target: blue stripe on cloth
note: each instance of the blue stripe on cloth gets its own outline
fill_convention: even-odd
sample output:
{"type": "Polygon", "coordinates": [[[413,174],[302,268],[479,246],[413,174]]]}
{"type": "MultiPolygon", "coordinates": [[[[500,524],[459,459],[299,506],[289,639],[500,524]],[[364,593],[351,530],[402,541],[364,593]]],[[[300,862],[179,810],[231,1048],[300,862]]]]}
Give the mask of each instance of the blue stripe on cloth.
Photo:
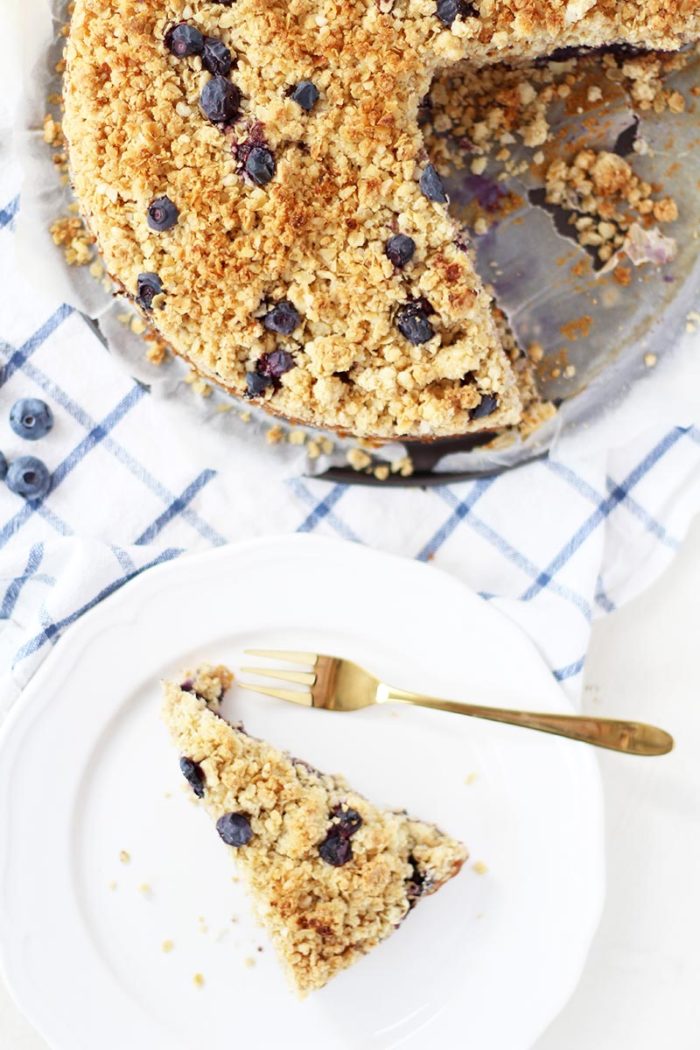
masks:
{"type": "Polygon", "coordinates": [[[137,545],[144,545],[152,541],[159,532],[171,521],[177,516],[181,514],[184,509],[210,480],[216,476],[216,471],[209,469],[205,469],[198,476],[155,520],[151,525],[146,528],[134,542],[137,545]]]}
{"type": "MultiPolygon", "coordinates": [[[[96,423],[81,406],[74,401],[56,384],[32,363],[25,361],[22,366],[22,372],[28,376],[71,415],[73,419],[87,429],[95,428],[96,423]]],[[[168,505],[176,497],[165,486],[149,472],[125,449],[118,442],[107,436],[103,442],[103,448],[108,451],[155,495],[168,505]]],[[[227,541],[223,536],[207,523],[201,520],[193,510],[186,508],[182,514],[183,519],[203,537],[215,545],[224,545],[227,541]]]]}
{"type": "Polygon", "coordinates": [[[467,517],[473,507],[495,481],[495,477],[477,480],[473,484],[468,496],[461,500],[447,487],[437,487],[432,491],[440,496],[454,508],[451,515],[417,554],[417,560],[428,561],[444,543],[461,522],[467,517]]]}
{"type": "Polygon", "coordinates": [[[608,596],[604,589],[601,576],[599,575],[596,586],[595,601],[607,614],[615,611],[616,607],[613,601],[608,596]]]}
{"type": "MultiPolygon", "coordinates": [[[[508,541],[477,516],[473,514],[468,517],[469,526],[490,543],[508,560],[514,564],[524,573],[533,579],[537,579],[540,574],[540,569],[520,552],[513,548],[508,541]]],[[[590,605],[583,596],[557,581],[553,580],[548,584],[548,590],[572,604],[583,616],[588,623],[592,618],[592,610],[590,605]]]]}
{"type": "MultiPolygon", "coordinates": [[[[53,471],[51,485],[48,495],[52,493],[87,454],[101,442],[109,431],[118,424],[145,393],[142,387],[135,384],[129,392],[105,418],[90,431],[53,471]]],[[[8,521],[0,532],[0,547],[4,546],[18,531],[38,508],[42,501],[28,501],[16,515],[8,521]]]]}
{"type": "Polygon", "coordinates": [[[60,536],[73,535],[73,530],[62,519],[45,505],[41,503],[37,503],[35,508],[37,514],[53,528],[60,536]]]}
{"type": "Polygon", "coordinates": [[[12,613],[24,585],[35,575],[41,564],[44,554],[44,547],[42,543],[37,543],[31,547],[24,570],[21,576],[14,578],[8,586],[0,606],[0,620],[9,619],[12,613]]]}
{"type": "Polygon", "coordinates": [[[0,211],[0,229],[12,223],[12,221],[17,213],[19,206],[19,195],[12,200],[2,209],[0,211]]]}
{"type": "Polygon", "coordinates": [[[22,368],[24,364],[28,359],[46,340],[58,327],[64,320],[74,312],[72,307],[65,304],[57,309],[38,330],[34,332],[24,344],[14,351],[8,361],[0,370],[0,386],[4,385],[18,369],[22,368]]]}
{"type": "Polygon", "coordinates": [[[553,671],[553,675],[557,681],[563,681],[576,676],[583,670],[585,660],[585,656],[582,656],[576,661],[567,666],[553,671]]]}
{"type": "Polygon", "coordinates": [[[333,508],[347,491],[348,486],[336,484],[320,502],[313,495],[300,479],[291,479],[290,484],[297,496],[308,504],[312,506],[312,510],[296,531],[301,533],[313,531],[324,519],[340,535],[349,540],[359,542],[357,535],[340,519],[332,512],[333,508]]]}
{"type": "MultiPolygon", "coordinates": [[[[651,514],[628,493],[621,504],[644,524],[645,528],[658,538],[664,545],[675,551],[679,549],[680,545],[679,541],[670,536],[665,528],[653,518],[651,514]]],[[[596,505],[600,504],[604,497],[571,469],[560,463],[547,460],[546,464],[547,468],[568,483],[583,496],[596,505]]],[[[615,483],[611,479],[607,479],[608,492],[612,491],[615,483]]]]}
{"type": "Polygon", "coordinates": [[[41,633],[37,634],[20,648],[15,655],[12,666],[16,667],[23,659],[39,650],[48,642],[54,642],[65,628],[70,625],[95,606],[131,580],[145,571],[159,564],[172,560],[177,557],[183,552],[181,548],[167,548],[151,561],[139,568],[110,583],[83,605],[72,613],[55,623],[49,622],[41,633]]]}
{"type": "Polygon", "coordinates": [[[135,565],[132,559],[129,555],[127,551],[120,547],[115,545],[110,545],[110,549],[114,555],[123,572],[128,573],[135,570],[135,565]]]}
{"type": "Polygon", "coordinates": [[[624,500],[629,492],[652,468],[685,434],[686,430],[682,428],[675,428],[666,435],[628,475],[624,481],[613,489],[608,497],[600,503],[596,509],[576,532],[529,588],[521,595],[521,600],[529,601],[550,584],[553,577],[565,565],[599,525],[608,517],[614,508],[624,500]]]}

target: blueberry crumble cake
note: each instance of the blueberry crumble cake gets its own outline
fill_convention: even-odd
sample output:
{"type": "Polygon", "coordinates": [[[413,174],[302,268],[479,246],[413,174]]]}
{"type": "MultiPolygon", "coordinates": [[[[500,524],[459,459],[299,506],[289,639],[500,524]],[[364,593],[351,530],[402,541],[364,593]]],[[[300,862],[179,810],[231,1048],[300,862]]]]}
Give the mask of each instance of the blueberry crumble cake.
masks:
{"type": "Polygon", "coordinates": [[[518,377],[499,335],[490,297],[474,271],[471,248],[448,214],[446,190],[427,155],[419,124],[419,107],[436,73],[465,60],[475,67],[612,47],[673,51],[700,35],[699,0],[345,0],[76,0],[68,42],[64,122],[74,189],[110,273],[172,347],[209,379],[290,419],[362,436],[427,438],[463,434],[517,424],[525,411],[518,377]]]}
{"type": "Polygon", "coordinates": [[[308,764],[248,735],[240,724],[230,724],[218,714],[219,701],[233,679],[227,668],[204,665],[179,683],[164,682],[163,717],[180,757],[180,771],[215,823],[220,838],[229,847],[246,882],[260,918],[268,930],[299,994],[318,988],[360,958],[396,929],[421,896],[432,893],[458,873],[468,854],[465,848],[432,825],[410,818],[405,813],[379,809],[351,789],[342,778],[321,773],[308,764]]]}

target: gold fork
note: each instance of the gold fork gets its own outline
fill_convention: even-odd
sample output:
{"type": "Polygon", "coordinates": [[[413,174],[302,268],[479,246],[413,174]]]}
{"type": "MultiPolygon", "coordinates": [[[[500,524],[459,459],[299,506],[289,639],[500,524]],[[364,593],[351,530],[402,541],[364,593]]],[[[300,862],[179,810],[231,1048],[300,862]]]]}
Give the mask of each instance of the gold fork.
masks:
{"type": "Polygon", "coordinates": [[[673,737],[660,728],[640,722],[587,716],[530,712],[477,705],[425,696],[389,686],[352,661],[331,656],[306,652],[250,649],[245,654],[307,666],[308,671],[271,668],[242,668],[243,672],[272,678],[300,688],[289,689],[238,682],[243,688],[272,697],[304,706],[344,712],[358,710],[372,705],[397,702],[466,715],[542,731],[588,743],[607,749],[645,756],[661,755],[670,752],[674,745],[673,737]]]}

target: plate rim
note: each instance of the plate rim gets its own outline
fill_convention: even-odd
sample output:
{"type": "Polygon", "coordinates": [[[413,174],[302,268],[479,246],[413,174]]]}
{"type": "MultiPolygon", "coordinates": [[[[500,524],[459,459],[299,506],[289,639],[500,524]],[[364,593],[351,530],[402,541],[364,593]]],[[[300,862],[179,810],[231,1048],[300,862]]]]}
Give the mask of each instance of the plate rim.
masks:
{"type": "MultiPolygon", "coordinates": [[[[527,645],[544,670],[551,672],[532,639],[518,622],[486,601],[465,582],[440,567],[343,539],[299,533],[252,538],[201,551],[191,552],[142,572],[82,616],[70,631],[63,635],[24,688],[0,725],[0,760],[16,731],[27,732],[43,708],[31,699],[35,693],[49,694],[43,687],[58,660],[69,659],[72,651],[81,651],[81,636],[106,616],[114,621],[112,610],[132,603],[139,590],[153,589],[161,576],[176,575],[180,567],[189,570],[191,565],[243,554],[249,551],[283,546],[350,550],[368,560],[389,561],[422,574],[438,573],[443,582],[472,603],[481,605],[497,618],[505,620],[527,645]],[[22,722],[29,720],[22,730],[22,722]]],[[[549,1014],[535,1037],[535,1043],[565,1007],[580,982],[602,914],[606,895],[605,815],[602,779],[595,752],[589,747],[590,785],[594,792],[589,799],[591,812],[595,817],[598,847],[595,862],[596,881],[590,885],[589,913],[591,917],[586,935],[581,937],[571,981],[552,1004],[549,1014]]],[[[15,1006],[52,1050],[65,1050],[60,1043],[55,1043],[45,1030],[28,998],[16,989],[11,974],[11,959],[3,934],[6,924],[0,917],[0,975],[15,1006]]],[[[563,713],[575,712],[576,707],[559,685],[557,691],[563,713]]],[[[0,869],[0,895],[11,863],[7,858],[0,869]]],[[[11,834],[0,829],[0,843],[10,844],[11,834]]]]}

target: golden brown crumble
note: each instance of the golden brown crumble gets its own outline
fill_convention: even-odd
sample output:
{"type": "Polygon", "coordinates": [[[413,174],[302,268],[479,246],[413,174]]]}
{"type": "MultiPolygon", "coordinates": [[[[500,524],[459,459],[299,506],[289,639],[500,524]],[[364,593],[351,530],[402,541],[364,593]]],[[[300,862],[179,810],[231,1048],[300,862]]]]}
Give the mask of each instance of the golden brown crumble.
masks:
{"type": "Polygon", "coordinates": [[[94,259],[94,239],[87,229],[82,219],[75,216],[66,216],[56,220],[50,227],[50,233],[55,244],[62,249],[67,264],[81,266],[91,263],[94,259]]]}
{"type": "Polygon", "coordinates": [[[351,789],[342,778],[325,774],[233,726],[217,715],[218,702],[228,680],[222,670],[204,667],[184,682],[188,689],[165,682],[163,716],[179,754],[198,764],[204,779],[201,803],[216,822],[226,814],[242,815],[251,836],[240,848],[229,847],[259,913],[300,994],[322,986],[341,970],[349,966],[395,930],[420,896],[433,892],[458,873],[468,854],[464,847],[432,826],[400,812],[379,809],[351,789]],[[351,847],[340,864],[324,859],[320,848],[333,828],[350,826],[339,821],[351,821],[351,847]],[[208,683],[208,705],[193,691],[202,680],[208,683]],[[223,674],[217,691],[213,683],[219,673],[223,674]]]}
{"type": "MultiPolygon", "coordinates": [[[[443,205],[429,202],[418,186],[427,158],[415,115],[434,74],[467,58],[473,66],[536,57],[562,47],[596,46],[615,42],[671,50],[698,34],[698,4],[690,0],[479,0],[477,17],[458,17],[449,28],[436,17],[435,0],[399,0],[390,6],[370,0],[240,0],[231,6],[176,0],[77,0],[69,39],[65,121],[74,183],[85,214],[98,239],[108,269],[133,296],[140,272],[158,272],[166,291],[154,301],[156,326],[173,348],[207,376],[240,395],[263,354],[283,345],[296,363],[265,396],[267,408],[288,417],[353,433],[388,437],[450,435],[517,423],[523,413],[516,377],[494,326],[489,297],[474,272],[470,254],[456,243],[456,230],[443,205]],[[197,100],[207,77],[198,58],[176,59],[162,43],[166,29],[182,18],[226,43],[239,62],[230,77],[242,92],[241,118],[223,133],[203,117],[197,100]],[[398,333],[393,320],[400,305],[418,299],[429,300],[434,337],[416,347],[398,333]],[[236,150],[262,138],[276,158],[276,176],[263,188],[242,179],[236,150]],[[303,320],[292,336],[280,338],[263,328],[261,315],[282,298],[293,302],[303,320]],[[181,221],[165,234],[154,234],[144,219],[149,202],[166,192],[177,205],[181,221]],[[398,231],[411,235],[418,247],[409,267],[398,273],[384,254],[387,237],[398,231]],[[286,92],[302,78],[311,78],[322,94],[312,113],[303,113],[286,92]],[[496,400],[489,416],[475,411],[486,396],[496,400]]],[[[542,121],[535,104],[526,142],[544,142],[542,121]]],[[[557,86],[560,99],[572,93],[566,83],[557,86]]],[[[520,105],[532,103],[523,85],[520,105]]],[[[656,103],[641,92],[640,105],[656,103]]],[[[671,92],[668,107],[680,105],[671,92]]]]}

